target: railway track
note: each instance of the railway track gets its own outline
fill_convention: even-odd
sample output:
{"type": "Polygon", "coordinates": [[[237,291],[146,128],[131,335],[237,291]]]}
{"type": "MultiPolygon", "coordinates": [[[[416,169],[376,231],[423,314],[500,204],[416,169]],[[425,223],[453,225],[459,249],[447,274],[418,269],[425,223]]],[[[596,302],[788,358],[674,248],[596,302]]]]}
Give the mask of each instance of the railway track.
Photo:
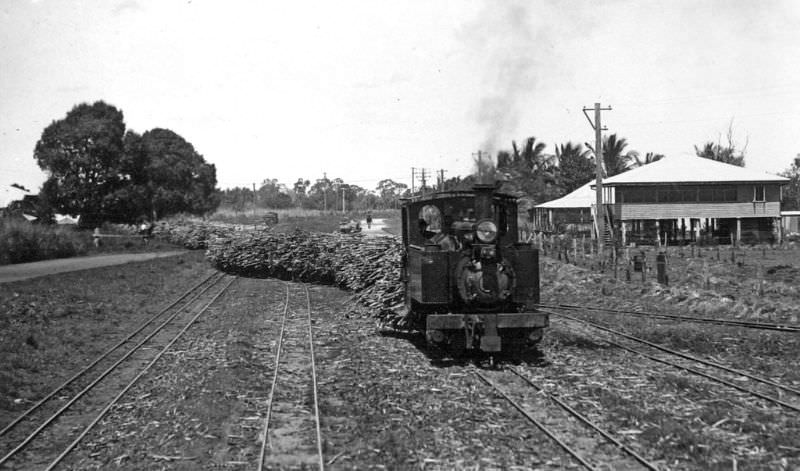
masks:
{"type": "Polygon", "coordinates": [[[684,322],[693,322],[738,327],[752,329],[765,330],[796,333],[800,332],[800,326],[785,324],[778,324],[754,322],[741,321],[721,319],[713,319],[690,316],[684,316],[628,310],[623,310],[599,307],[575,305],[569,304],[538,304],[537,306],[541,308],[552,309],[565,309],[573,311],[585,311],[602,312],[635,316],[647,318],[666,319],[684,322]]]}
{"type": "Polygon", "coordinates": [[[193,324],[225,293],[236,278],[220,274],[213,274],[190,288],[166,307],[128,334],[121,340],[0,430],[0,468],[53,469],[70,454],[111,409],[150,369],[193,324]]]}
{"type": "Polygon", "coordinates": [[[515,368],[499,371],[474,371],[474,374],[491,388],[554,442],[578,464],[589,470],[609,469],[620,470],[631,470],[646,469],[655,471],[659,469],[655,463],[649,461],[594,422],[557,397],[548,392],[515,368]],[[551,407],[555,403],[559,409],[551,407]]]}
{"type": "Polygon", "coordinates": [[[795,412],[800,412],[800,389],[795,388],[754,374],[736,369],[716,362],[673,350],[657,344],[605,326],[600,324],[559,312],[546,311],[552,316],[560,317],[579,324],[614,335],[658,351],[661,355],[652,354],[612,340],[604,340],[609,344],[659,363],[670,366],[721,384],[795,412]],[[737,383],[736,378],[745,378],[750,382],[760,384],[761,390],[746,387],[737,383]],[[710,367],[722,372],[727,378],[714,375],[704,370],[710,367]],[[787,394],[795,398],[791,402],[786,398],[787,394]],[[702,366],[687,366],[686,362],[702,366]],[[680,359],[678,360],[667,359],[668,357],[680,359]]]}
{"type": "Polygon", "coordinates": [[[262,444],[258,461],[258,470],[292,467],[304,469],[315,466],[322,471],[325,467],[320,425],[317,378],[312,324],[310,296],[307,286],[286,283],[287,298],[282,317],[274,364],[274,369],[261,436],[262,444]],[[298,302],[296,293],[293,297],[289,292],[302,290],[302,301],[298,302]]]}

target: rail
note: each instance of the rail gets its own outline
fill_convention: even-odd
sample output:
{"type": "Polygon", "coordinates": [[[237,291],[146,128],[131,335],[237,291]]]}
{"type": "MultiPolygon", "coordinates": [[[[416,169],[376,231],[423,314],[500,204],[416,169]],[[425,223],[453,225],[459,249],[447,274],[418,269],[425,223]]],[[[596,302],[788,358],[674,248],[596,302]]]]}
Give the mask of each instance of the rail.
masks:
{"type": "MultiPolygon", "coordinates": [[[[748,378],[758,382],[772,386],[785,391],[800,395],[800,390],[739,370],[723,365],[669,349],[660,345],[645,340],[595,323],[557,312],[548,312],[551,316],[561,317],[646,345],[674,356],[678,357],[748,378]]],[[[660,363],[668,365],[711,380],[789,409],[800,412],[800,407],[794,405],[777,398],[744,387],[722,378],[717,377],[696,369],[663,359],[607,339],[608,343],[614,346],[634,353],[660,363]]]]}

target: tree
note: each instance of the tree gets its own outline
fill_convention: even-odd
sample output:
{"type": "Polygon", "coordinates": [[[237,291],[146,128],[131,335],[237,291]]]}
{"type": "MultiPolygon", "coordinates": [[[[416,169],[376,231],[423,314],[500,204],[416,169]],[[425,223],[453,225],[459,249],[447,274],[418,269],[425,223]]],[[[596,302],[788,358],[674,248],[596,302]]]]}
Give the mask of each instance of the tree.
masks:
{"type": "Polygon", "coordinates": [[[783,191],[783,198],[781,210],[792,211],[800,210],[800,154],[797,154],[791,166],[780,175],[790,179],[790,181],[783,191]]]}
{"type": "Polygon", "coordinates": [[[664,155],[651,152],[647,152],[644,158],[641,158],[638,152],[633,151],[628,154],[633,158],[630,164],[630,168],[635,168],[643,166],[654,162],[663,159],[664,155]]]}
{"type": "MultiPolygon", "coordinates": [[[[618,138],[616,134],[612,134],[603,138],[603,169],[606,177],[610,177],[624,172],[630,169],[631,164],[634,160],[635,151],[625,153],[625,149],[628,144],[625,138],[618,138]]],[[[590,144],[586,142],[586,146],[592,153],[596,153],[594,147],[590,144]]]]}
{"type": "Polygon", "coordinates": [[[189,142],[171,130],[158,128],[146,132],[142,135],[139,152],[143,153],[146,163],[146,193],[148,197],[148,209],[155,219],[178,213],[204,214],[216,208],[219,203],[215,193],[216,179],[216,167],[212,164],[208,164],[189,142]]]}
{"type": "Polygon", "coordinates": [[[560,171],[560,182],[564,189],[565,193],[569,193],[584,185],[595,177],[596,171],[594,162],[589,157],[590,151],[584,149],[581,144],[575,144],[569,142],[555,147],[555,154],[559,163],[560,171]]]}
{"type": "Polygon", "coordinates": [[[43,132],[35,147],[34,156],[38,164],[48,175],[41,192],[43,199],[57,212],[82,215],[83,224],[105,219],[118,220],[126,216],[113,194],[130,182],[130,164],[126,166],[123,141],[125,126],[122,112],[100,100],[92,104],[79,104],[69,111],[64,119],[52,122],[43,132]]]}
{"type": "Polygon", "coordinates": [[[221,203],[236,212],[243,212],[247,202],[253,201],[253,194],[251,189],[246,187],[235,187],[223,190],[219,195],[221,200],[221,203]]]}
{"type": "Polygon", "coordinates": [[[390,179],[385,179],[378,182],[376,189],[382,208],[396,208],[398,199],[408,187],[406,184],[396,182],[390,179]]]}
{"type": "Polygon", "coordinates": [[[719,135],[717,143],[710,141],[703,144],[702,147],[694,146],[696,153],[699,157],[705,158],[742,167],[745,167],[745,155],[749,139],[745,141],[744,145],[741,149],[737,149],[737,146],[734,141],[733,132],[733,122],[730,121],[726,136],[727,140],[727,145],[723,146],[719,135]]]}
{"type": "Polygon", "coordinates": [[[257,201],[259,206],[267,208],[279,209],[291,207],[292,205],[292,199],[286,186],[278,182],[278,179],[265,179],[261,185],[257,192],[257,201]]]}

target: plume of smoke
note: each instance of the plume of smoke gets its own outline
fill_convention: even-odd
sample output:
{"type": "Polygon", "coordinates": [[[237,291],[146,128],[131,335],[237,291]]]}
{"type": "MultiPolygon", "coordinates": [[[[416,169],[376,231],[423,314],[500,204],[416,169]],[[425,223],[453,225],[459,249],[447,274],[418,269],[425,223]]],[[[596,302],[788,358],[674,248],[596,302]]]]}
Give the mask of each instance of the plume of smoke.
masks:
{"type": "Polygon", "coordinates": [[[492,184],[496,181],[497,175],[497,171],[496,166],[490,154],[480,157],[473,155],[473,161],[478,183],[487,184],[492,184]]]}
{"type": "Polygon", "coordinates": [[[476,21],[466,27],[464,34],[470,46],[481,52],[483,66],[484,82],[487,94],[480,99],[476,118],[484,133],[480,149],[493,156],[502,144],[498,141],[500,137],[516,131],[526,99],[536,85],[537,46],[536,42],[537,32],[530,20],[531,16],[527,3],[523,1],[514,2],[488,2],[476,21]]]}

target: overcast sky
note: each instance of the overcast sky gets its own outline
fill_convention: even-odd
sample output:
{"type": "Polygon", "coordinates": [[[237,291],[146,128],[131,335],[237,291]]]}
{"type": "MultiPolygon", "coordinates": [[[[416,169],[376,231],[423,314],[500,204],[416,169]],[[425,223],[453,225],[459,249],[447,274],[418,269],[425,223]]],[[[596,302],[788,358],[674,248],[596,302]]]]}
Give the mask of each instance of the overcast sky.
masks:
{"type": "Polygon", "coordinates": [[[448,177],[471,172],[474,152],[510,148],[511,140],[533,136],[547,143],[549,153],[557,143],[593,141],[593,133],[581,109],[599,102],[614,109],[602,115],[609,132],[628,139],[630,150],[677,155],[693,154],[693,146],[724,135],[731,120],[738,145],[748,141],[746,167],[776,173],[786,169],[800,150],[800,1],[673,0],[561,1],[290,1],[132,0],[110,1],[3,0],[0,4],[0,207],[6,187],[16,181],[36,191],[46,177],[33,160],[33,149],[44,128],[79,103],[103,100],[123,111],[127,127],[140,133],[156,127],[169,128],[184,137],[217,169],[219,187],[245,186],[270,177],[291,185],[297,178],[339,177],[372,190],[382,177],[410,183],[410,167],[445,168],[448,177]]]}

